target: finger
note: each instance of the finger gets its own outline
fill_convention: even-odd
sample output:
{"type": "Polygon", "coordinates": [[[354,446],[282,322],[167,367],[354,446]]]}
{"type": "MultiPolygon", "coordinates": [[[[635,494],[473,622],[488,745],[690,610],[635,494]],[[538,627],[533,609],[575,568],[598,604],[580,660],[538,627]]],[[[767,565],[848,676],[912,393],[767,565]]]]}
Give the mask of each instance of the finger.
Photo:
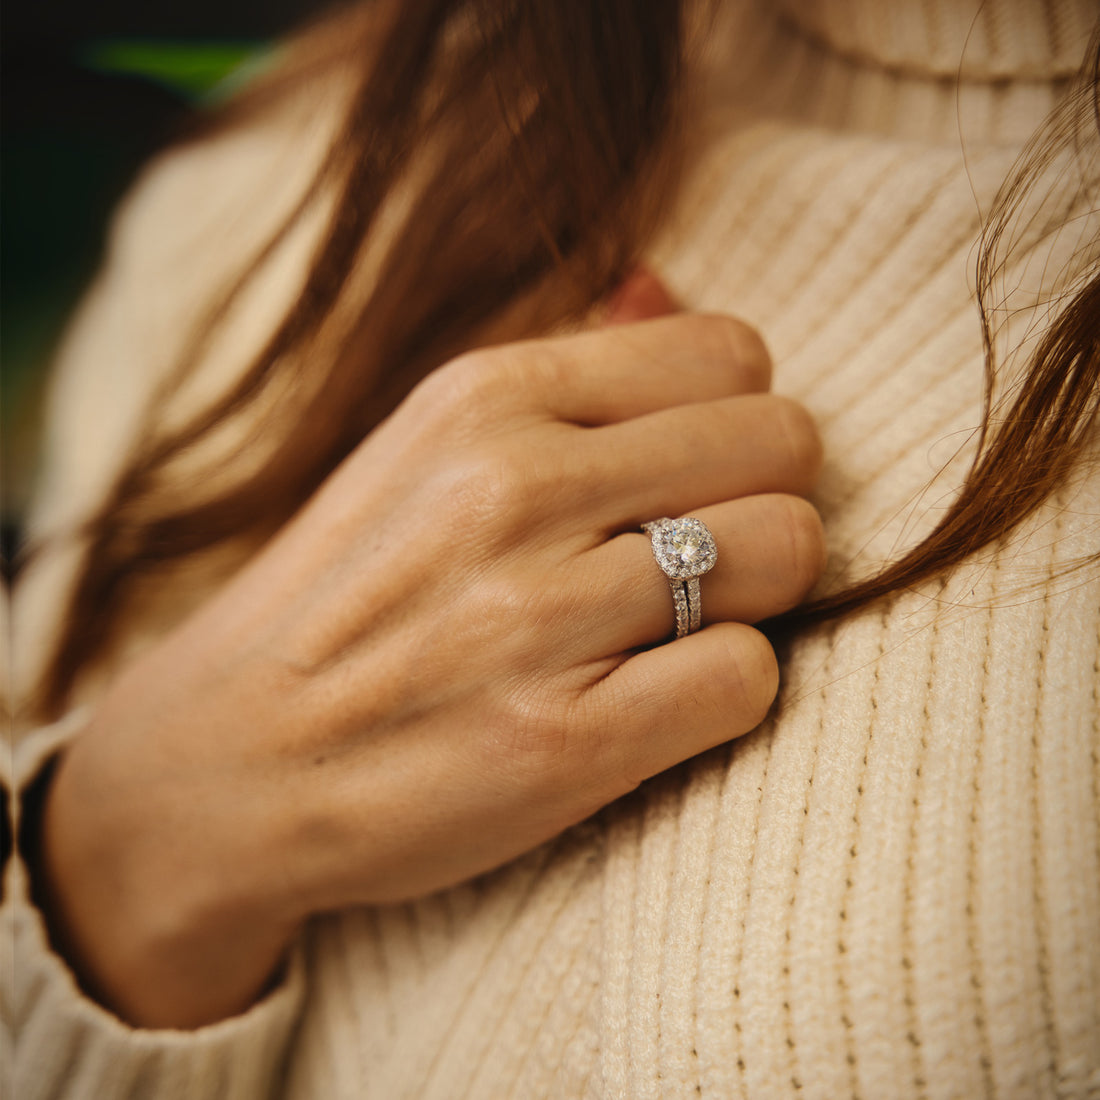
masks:
{"type": "Polygon", "coordinates": [[[669,291],[657,276],[647,268],[641,266],[623,281],[608,300],[602,324],[606,326],[637,322],[677,312],[680,307],[669,291]]]}
{"type": "Polygon", "coordinates": [[[637,654],[590,687],[581,700],[582,713],[587,717],[591,733],[580,762],[585,783],[603,786],[611,798],[632,789],[644,779],[698,753],[751,730],[763,720],[779,687],[775,654],[763,634],[744,624],[721,623],[663,646],[637,654]]]}
{"type": "Polygon", "coordinates": [[[758,394],[669,409],[641,418],[584,432],[570,449],[561,448],[574,504],[584,502],[588,508],[576,514],[588,524],[593,512],[605,523],[600,538],[662,515],[682,515],[722,501],[763,493],[807,494],[818,480],[822,462],[822,443],[810,414],[798,403],[776,395],[758,394]]]}
{"type": "MultiPolygon", "coordinates": [[[[710,529],[719,552],[714,568],[699,579],[703,625],[724,621],[757,622],[799,605],[818,581],[825,565],[825,540],[820,518],[813,506],[799,496],[759,494],[693,512],[710,529]]],[[[668,580],[654,559],[649,534],[625,533],[584,555],[578,565],[586,574],[585,586],[593,622],[575,633],[578,639],[601,656],[624,652],[671,636],[676,622],[668,580]]]]}
{"type": "Polygon", "coordinates": [[[735,395],[764,392],[770,385],[771,361],[763,341],[752,328],[732,318],[718,315],[678,314],[632,324],[624,324],[549,340],[513,345],[484,352],[496,363],[511,394],[535,410],[569,422],[592,426],[618,422],[675,406],[703,402],[735,395]]]}

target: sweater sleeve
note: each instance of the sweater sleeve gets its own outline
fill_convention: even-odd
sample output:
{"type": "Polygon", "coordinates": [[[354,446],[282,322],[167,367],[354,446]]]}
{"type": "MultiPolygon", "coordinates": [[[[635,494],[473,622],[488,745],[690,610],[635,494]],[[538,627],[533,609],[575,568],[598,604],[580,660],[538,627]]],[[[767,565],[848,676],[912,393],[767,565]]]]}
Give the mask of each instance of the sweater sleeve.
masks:
{"type": "MultiPolygon", "coordinates": [[[[206,1100],[262,1100],[275,1094],[276,1080],[303,1001],[305,982],[301,952],[294,951],[277,986],[244,1014],[192,1031],[135,1029],[84,995],[64,960],[52,950],[42,915],[32,904],[28,869],[17,848],[5,873],[3,909],[3,977],[0,983],[0,1054],[11,1075],[9,1095],[24,1100],[140,1100],[152,1097],[202,1097],[206,1100]]],[[[77,710],[55,724],[35,731],[22,741],[12,761],[11,785],[14,820],[18,823],[21,797],[64,744],[82,725],[85,715],[77,710]]]]}

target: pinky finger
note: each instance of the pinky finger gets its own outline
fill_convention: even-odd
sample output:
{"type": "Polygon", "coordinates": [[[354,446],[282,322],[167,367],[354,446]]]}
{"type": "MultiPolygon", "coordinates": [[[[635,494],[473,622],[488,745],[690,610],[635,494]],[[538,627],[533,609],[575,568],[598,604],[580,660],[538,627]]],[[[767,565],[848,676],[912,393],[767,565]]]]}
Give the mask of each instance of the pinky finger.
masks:
{"type": "Polygon", "coordinates": [[[748,732],[764,719],[778,690],[778,669],[773,649],[765,637],[751,626],[730,622],[715,624],[700,632],[633,656],[589,689],[584,702],[591,722],[598,715],[606,720],[592,723],[613,732],[592,744],[591,777],[615,787],[609,799],[634,788],[641,781],[707,749],[748,732]]]}

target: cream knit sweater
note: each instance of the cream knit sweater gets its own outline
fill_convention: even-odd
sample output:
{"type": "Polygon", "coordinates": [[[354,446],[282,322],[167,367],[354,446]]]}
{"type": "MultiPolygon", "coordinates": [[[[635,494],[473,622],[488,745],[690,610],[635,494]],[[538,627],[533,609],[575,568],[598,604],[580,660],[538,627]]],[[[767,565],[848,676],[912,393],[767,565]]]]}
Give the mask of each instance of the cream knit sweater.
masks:
{"type": "MultiPolygon", "coordinates": [[[[191,1033],[133,1031],[78,993],[64,963],[49,951],[18,860],[6,872],[3,1009],[17,1042],[15,1100],[209,1098],[315,1100],[774,1098],[1100,1098],[1100,572],[1058,570],[1100,545],[1100,477],[1081,478],[1021,534],[939,583],[800,638],[786,663],[779,707],[758,731],[669,772],[563,837],[492,875],[414,905],[338,914],[312,924],[281,987],[243,1016],[191,1033]]],[[[826,522],[835,574],[868,572],[926,532],[964,472],[981,410],[981,347],[970,274],[981,212],[1080,61],[1095,10],[1089,0],[986,0],[925,0],[744,0],[724,6],[698,68],[704,96],[686,188],[651,260],[685,303],[742,315],[763,330],[777,361],[776,389],[801,399],[819,418],[829,460],[817,500],[826,522]]],[[[139,407],[224,256],[261,236],[301,186],[325,139],[322,108],[304,96],[296,114],[170,156],[150,170],[119,218],[107,266],[62,355],[38,525],[58,531],[95,501],[116,466],[139,407]]],[[[305,225],[276,257],[206,372],[217,385],[293,295],[316,225],[305,225]]],[[[15,604],[16,682],[43,660],[80,548],[73,543],[41,561],[15,604]]],[[[16,782],[23,783],[80,723],[79,714],[19,741],[16,782]]],[[[133,629],[133,647],[202,596],[192,590],[171,593],[133,629]]]]}

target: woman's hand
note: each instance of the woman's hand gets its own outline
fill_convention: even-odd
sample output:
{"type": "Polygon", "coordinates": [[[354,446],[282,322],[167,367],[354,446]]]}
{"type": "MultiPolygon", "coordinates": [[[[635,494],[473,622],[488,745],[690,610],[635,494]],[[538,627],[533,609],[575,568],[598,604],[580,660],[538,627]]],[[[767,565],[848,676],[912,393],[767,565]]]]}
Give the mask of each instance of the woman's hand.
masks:
{"type": "Polygon", "coordinates": [[[685,314],[573,336],[508,345],[467,355],[436,372],[340,466],[285,530],[234,581],[114,682],[88,728],[61,759],[45,806],[43,867],[57,935],[92,991],[138,1025],[193,1026],[241,1010],[263,991],[303,920],[313,912],[416,897],[492,868],[577,822],[662,769],[750,729],[764,717],[778,685],[774,653],[750,623],[796,605],[817,579],[824,559],[820,520],[805,499],[820,468],[819,437],[802,407],[768,393],[770,362],[752,330],[728,318],[685,314]],[[704,630],[662,646],[674,627],[672,597],[639,524],[654,517],[690,514],[706,521],[719,545],[718,564],[702,581],[704,630]]]}

